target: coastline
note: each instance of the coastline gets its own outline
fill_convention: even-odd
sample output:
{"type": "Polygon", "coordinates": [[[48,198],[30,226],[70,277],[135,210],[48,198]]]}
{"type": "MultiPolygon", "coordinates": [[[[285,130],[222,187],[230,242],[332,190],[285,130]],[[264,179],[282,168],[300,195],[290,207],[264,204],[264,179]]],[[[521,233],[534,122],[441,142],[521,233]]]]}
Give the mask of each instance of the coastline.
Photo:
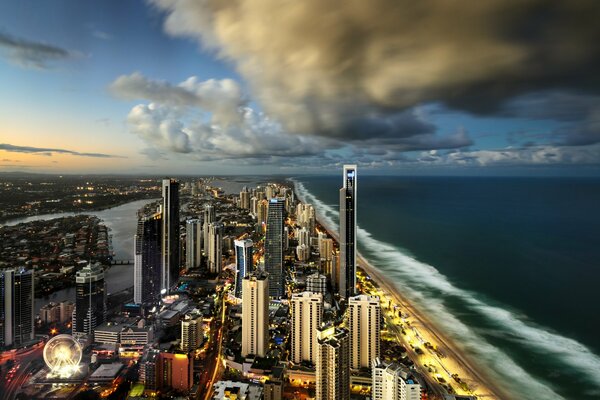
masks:
{"type": "MultiPolygon", "coordinates": [[[[426,314],[419,310],[406,298],[402,296],[398,288],[383,276],[381,272],[374,266],[363,256],[357,251],[358,264],[357,268],[362,270],[367,275],[381,288],[386,291],[393,298],[394,302],[406,311],[412,319],[418,322],[422,334],[427,334],[433,338],[440,349],[444,351],[447,356],[451,356],[456,362],[463,374],[461,375],[465,381],[469,382],[471,386],[476,388],[477,393],[477,397],[484,397],[487,399],[509,399],[511,398],[507,393],[492,382],[492,378],[481,372],[481,368],[477,365],[459,350],[455,343],[441,332],[426,314]]],[[[316,223],[326,231],[328,235],[334,239],[339,247],[339,236],[331,227],[324,224],[317,218],[316,223]]],[[[416,326],[413,321],[412,326],[416,326]]]]}

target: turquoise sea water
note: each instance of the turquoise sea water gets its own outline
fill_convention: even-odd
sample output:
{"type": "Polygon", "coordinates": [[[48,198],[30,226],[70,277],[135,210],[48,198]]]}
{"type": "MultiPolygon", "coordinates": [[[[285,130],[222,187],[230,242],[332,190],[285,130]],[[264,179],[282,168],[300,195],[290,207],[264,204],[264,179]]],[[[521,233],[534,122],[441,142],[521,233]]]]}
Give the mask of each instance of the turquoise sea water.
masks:
{"type": "MultiPolygon", "coordinates": [[[[358,183],[358,248],[373,264],[390,276],[401,291],[434,319],[466,351],[518,399],[600,399],[600,269],[600,179],[548,178],[480,178],[384,177],[360,176],[358,183]]],[[[305,200],[316,205],[320,218],[337,227],[338,197],[341,177],[300,177],[295,178],[298,191],[305,200]]]]}

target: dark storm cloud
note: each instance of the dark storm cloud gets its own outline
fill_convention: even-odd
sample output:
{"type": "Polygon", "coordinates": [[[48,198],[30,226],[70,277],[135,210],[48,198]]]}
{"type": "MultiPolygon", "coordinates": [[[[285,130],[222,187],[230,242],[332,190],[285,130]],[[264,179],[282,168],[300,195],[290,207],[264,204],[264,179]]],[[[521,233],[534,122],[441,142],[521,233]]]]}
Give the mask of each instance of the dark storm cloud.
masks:
{"type": "Polygon", "coordinates": [[[368,132],[372,136],[406,135],[402,127],[395,128],[389,121],[397,113],[427,102],[441,102],[449,107],[481,114],[498,113],[506,101],[521,95],[550,89],[596,93],[600,92],[600,76],[597,72],[600,59],[599,1],[495,0],[468,2],[437,0],[414,1],[406,0],[337,1],[308,0],[293,3],[276,0],[210,0],[202,2],[187,0],[151,0],[153,4],[167,13],[165,28],[170,34],[197,38],[205,46],[216,50],[221,57],[235,63],[239,71],[249,82],[268,115],[281,121],[288,132],[354,138],[368,132]]]}
{"type": "Polygon", "coordinates": [[[50,156],[55,153],[66,154],[78,156],[90,157],[97,158],[123,158],[125,157],[119,156],[100,153],[87,153],[74,151],[65,149],[51,148],[43,148],[27,146],[19,146],[3,143],[5,144],[0,144],[0,151],[35,154],[39,155],[50,156]]]}
{"type": "Polygon", "coordinates": [[[63,60],[75,57],[79,54],[53,45],[15,37],[5,32],[0,32],[0,50],[4,50],[9,61],[22,66],[43,69],[47,69],[50,63],[54,61],[63,60]]]}

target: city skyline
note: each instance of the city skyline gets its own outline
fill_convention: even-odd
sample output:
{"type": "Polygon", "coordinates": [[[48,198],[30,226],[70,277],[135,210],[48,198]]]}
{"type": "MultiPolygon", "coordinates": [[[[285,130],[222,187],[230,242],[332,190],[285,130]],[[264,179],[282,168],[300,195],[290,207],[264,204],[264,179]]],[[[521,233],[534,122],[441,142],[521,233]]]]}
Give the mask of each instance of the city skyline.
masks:
{"type": "Polygon", "coordinates": [[[196,4],[183,1],[152,0],[126,3],[115,1],[84,3],[66,0],[51,3],[28,0],[0,4],[0,72],[4,86],[0,101],[0,171],[68,173],[206,174],[331,173],[345,162],[359,163],[364,174],[542,175],[600,175],[599,88],[593,77],[600,56],[592,39],[600,34],[593,18],[599,7],[594,1],[577,5],[532,2],[527,5],[497,2],[470,8],[466,5],[420,7],[381,0],[362,15],[359,5],[348,4],[331,13],[330,5],[311,0],[303,9],[289,8],[281,19],[273,16],[285,11],[273,0],[196,4]],[[294,26],[312,25],[313,35],[294,35],[294,26]],[[537,25],[528,24],[544,6],[549,10],[537,25]],[[353,46],[355,32],[362,32],[361,46],[353,46]],[[239,15],[227,30],[224,23],[230,15],[239,15]],[[460,19],[482,24],[453,24],[460,19]],[[280,21],[276,24],[262,24],[263,19],[280,21]],[[429,32],[420,26],[434,26],[429,32]],[[237,35],[238,30],[253,34],[237,35]]]}

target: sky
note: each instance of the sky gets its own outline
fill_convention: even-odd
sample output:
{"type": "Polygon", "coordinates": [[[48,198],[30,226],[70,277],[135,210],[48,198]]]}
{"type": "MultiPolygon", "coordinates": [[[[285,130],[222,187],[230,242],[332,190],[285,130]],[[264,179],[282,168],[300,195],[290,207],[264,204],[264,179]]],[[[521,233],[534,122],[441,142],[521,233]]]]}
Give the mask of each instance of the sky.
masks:
{"type": "Polygon", "coordinates": [[[0,1],[0,170],[56,173],[199,174],[334,173],[345,163],[357,163],[366,174],[535,175],[600,176],[600,31],[600,3],[595,0],[572,2],[542,0],[467,2],[388,0],[363,0],[283,2],[279,0],[111,0],[90,2],[73,0],[0,1]]]}

